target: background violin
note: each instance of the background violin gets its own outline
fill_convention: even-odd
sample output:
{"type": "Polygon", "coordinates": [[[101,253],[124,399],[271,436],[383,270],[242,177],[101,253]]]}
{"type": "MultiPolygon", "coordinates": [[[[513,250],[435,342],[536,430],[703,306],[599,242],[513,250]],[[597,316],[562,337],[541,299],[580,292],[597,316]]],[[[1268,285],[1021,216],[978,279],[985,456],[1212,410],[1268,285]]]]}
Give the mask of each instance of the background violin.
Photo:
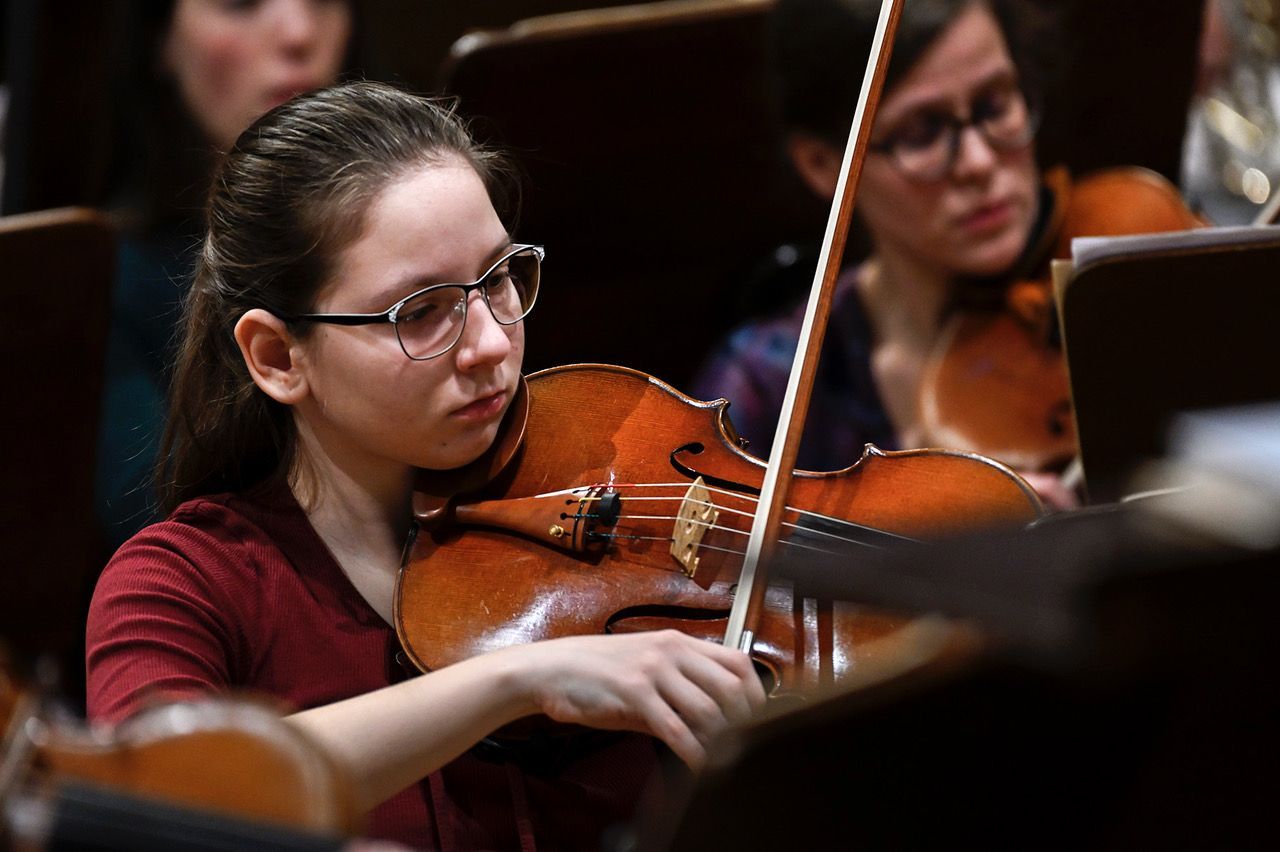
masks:
{"type": "Polygon", "coordinates": [[[4,736],[0,757],[0,803],[7,818],[0,822],[0,840],[4,848],[147,849],[242,849],[309,850],[338,849],[359,826],[359,816],[349,781],[320,749],[268,707],[244,700],[214,699],[158,705],[113,728],[85,729],[77,723],[53,718],[32,693],[17,681],[0,655],[0,729],[4,736]]]}
{"type": "Polygon", "coordinates": [[[1064,169],[1053,170],[1046,175],[1045,210],[1040,228],[1011,282],[984,283],[960,292],[957,305],[944,324],[921,381],[918,404],[929,445],[962,447],[992,457],[1023,471],[1060,470],[1077,454],[1075,427],[1049,269],[1051,259],[1070,257],[1072,239],[1082,236],[1110,236],[1189,229],[1205,224],[1187,208],[1173,186],[1155,173],[1135,168],[1106,170],[1072,183],[1064,169]]]}

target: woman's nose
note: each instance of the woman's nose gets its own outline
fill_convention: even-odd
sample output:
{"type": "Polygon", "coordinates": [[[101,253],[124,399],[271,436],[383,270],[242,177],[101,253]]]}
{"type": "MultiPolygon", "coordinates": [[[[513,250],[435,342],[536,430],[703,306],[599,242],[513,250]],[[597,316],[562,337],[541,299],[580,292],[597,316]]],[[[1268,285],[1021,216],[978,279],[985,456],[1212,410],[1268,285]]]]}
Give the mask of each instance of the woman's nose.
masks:
{"type": "Polygon", "coordinates": [[[511,337],[512,326],[505,326],[497,322],[481,294],[475,292],[469,295],[468,307],[462,337],[458,343],[457,361],[459,368],[465,370],[480,366],[490,365],[502,362],[510,353],[513,345],[511,337]]]}
{"type": "Polygon", "coordinates": [[[971,124],[958,130],[955,161],[953,168],[954,175],[959,178],[970,178],[987,174],[994,168],[998,161],[998,153],[976,125],[971,124]]]}
{"type": "Polygon", "coordinates": [[[272,13],[271,25],[280,46],[286,50],[297,53],[307,53],[315,46],[319,29],[319,12],[315,7],[314,0],[276,0],[272,13]]]}

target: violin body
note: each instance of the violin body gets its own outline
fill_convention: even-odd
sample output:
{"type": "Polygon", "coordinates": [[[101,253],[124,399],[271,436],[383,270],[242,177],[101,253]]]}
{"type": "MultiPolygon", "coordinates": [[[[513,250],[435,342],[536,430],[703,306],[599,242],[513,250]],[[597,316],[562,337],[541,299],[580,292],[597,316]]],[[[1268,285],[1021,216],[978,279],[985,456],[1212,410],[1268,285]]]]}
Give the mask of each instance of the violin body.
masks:
{"type": "MultiPolygon", "coordinates": [[[[454,500],[433,526],[419,534],[397,584],[394,619],[405,651],[421,669],[430,670],[505,646],[561,636],[672,628],[717,641],[722,638],[765,464],[742,449],[726,413],[727,401],[698,402],[646,374],[620,367],[584,365],[549,369],[528,378],[529,413],[523,442],[509,465],[482,489],[454,500]],[[705,490],[687,494],[700,476],[705,490]]],[[[824,550],[837,537],[845,549],[891,545],[897,536],[937,535],[987,525],[1026,523],[1038,516],[1040,506],[1030,486],[998,464],[968,454],[930,451],[885,453],[869,445],[862,459],[843,472],[795,472],[788,504],[810,514],[788,511],[785,542],[824,550]]],[[[837,603],[793,599],[789,587],[770,586],[764,619],[755,634],[752,656],[782,692],[843,680],[881,655],[893,655],[895,638],[910,618],[837,603]]]]}
{"type": "Polygon", "coordinates": [[[1052,259],[1070,257],[1072,239],[1083,236],[1113,236],[1188,229],[1204,225],[1185,205],[1173,186],[1155,173],[1136,168],[1105,170],[1072,184],[1064,169],[1052,170],[1045,178],[1055,203],[1048,224],[1026,255],[1025,276],[1010,282],[1001,299],[990,305],[964,306],[953,312],[944,324],[920,385],[919,408],[929,444],[970,449],[1025,471],[1060,470],[1078,453],[1066,365],[1057,333],[1057,321],[1049,264],[1052,259]]]}

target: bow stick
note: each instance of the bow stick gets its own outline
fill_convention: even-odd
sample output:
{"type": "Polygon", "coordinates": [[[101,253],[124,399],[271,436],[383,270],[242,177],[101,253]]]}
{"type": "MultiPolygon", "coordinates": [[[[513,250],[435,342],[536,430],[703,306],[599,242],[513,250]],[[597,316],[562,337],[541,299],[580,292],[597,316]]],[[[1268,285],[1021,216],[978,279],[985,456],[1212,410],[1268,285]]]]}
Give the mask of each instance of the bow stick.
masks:
{"type": "Polygon", "coordinates": [[[723,644],[750,652],[767,585],[767,568],[778,545],[784,509],[827,325],[835,286],[839,273],[855,202],[856,192],[889,62],[894,36],[905,0],[882,0],[882,5],[837,186],[786,392],[774,441],[762,485],[761,494],[723,644]]]}

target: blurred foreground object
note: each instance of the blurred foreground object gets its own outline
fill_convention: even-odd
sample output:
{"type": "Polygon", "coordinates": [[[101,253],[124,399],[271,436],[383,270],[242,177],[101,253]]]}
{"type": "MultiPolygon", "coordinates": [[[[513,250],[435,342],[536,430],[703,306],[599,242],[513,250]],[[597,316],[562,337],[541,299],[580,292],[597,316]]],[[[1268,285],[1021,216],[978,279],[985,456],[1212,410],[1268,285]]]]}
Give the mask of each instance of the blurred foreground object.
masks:
{"type": "MultiPolygon", "coordinates": [[[[987,849],[1276,848],[1273,769],[1280,756],[1280,684],[1273,674],[1279,628],[1273,606],[1280,589],[1280,549],[1236,545],[1211,526],[1183,521],[1193,489],[1171,504],[1165,496],[1052,517],[1021,534],[986,535],[939,544],[910,545],[883,561],[847,560],[827,571],[811,562],[792,571],[798,582],[882,605],[925,607],[969,617],[1005,639],[979,661],[939,664],[790,712],[773,713],[722,742],[709,768],[672,816],[648,826],[643,849],[792,848],[899,849],[971,842],[987,849]]],[[[1276,424],[1231,416],[1193,427],[1187,448],[1210,436],[1262,430],[1267,435],[1218,469],[1275,465],[1276,424]]],[[[1245,486],[1228,499],[1236,507],[1257,499],[1280,512],[1280,496],[1245,486]]],[[[1224,491],[1202,491],[1201,509],[1210,512],[1224,491]]]]}
{"type": "Polygon", "coordinates": [[[117,850],[337,850],[359,822],[350,780],[319,748],[267,706],[241,699],[218,698],[159,704],[114,727],[85,728],[23,684],[0,647],[0,847],[8,849],[117,850]]]}

